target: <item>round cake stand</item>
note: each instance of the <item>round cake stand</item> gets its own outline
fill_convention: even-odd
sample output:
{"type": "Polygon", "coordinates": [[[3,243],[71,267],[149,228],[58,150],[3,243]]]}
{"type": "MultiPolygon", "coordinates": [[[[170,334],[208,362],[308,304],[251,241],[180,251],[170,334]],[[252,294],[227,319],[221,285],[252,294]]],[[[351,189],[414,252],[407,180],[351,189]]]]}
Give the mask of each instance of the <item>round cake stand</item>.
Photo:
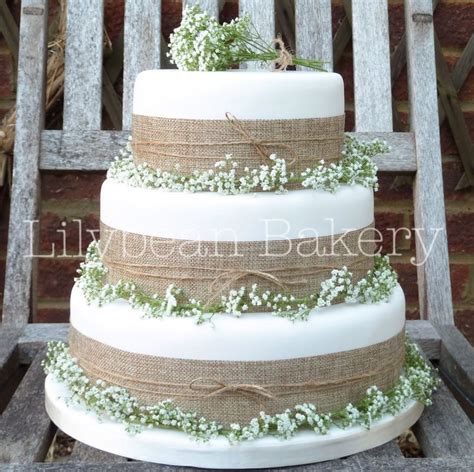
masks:
{"type": "Polygon", "coordinates": [[[218,438],[205,443],[199,443],[180,432],[162,429],[148,429],[134,435],[128,434],[122,424],[108,420],[98,420],[94,414],[77,405],[67,405],[64,399],[70,395],[65,387],[48,375],[45,386],[45,395],[46,409],[51,419],[61,430],[79,441],[99,449],[128,458],[171,465],[224,469],[233,468],[253,468],[278,467],[311,463],[343,457],[375,447],[395,438],[416,422],[422,413],[423,407],[420,403],[412,401],[395,417],[387,415],[372,425],[370,431],[359,426],[343,430],[333,426],[327,435],[319,435],[309,431],[299,432],[289,440],[267,437],[231,446],[226,438],[218,438]]]}

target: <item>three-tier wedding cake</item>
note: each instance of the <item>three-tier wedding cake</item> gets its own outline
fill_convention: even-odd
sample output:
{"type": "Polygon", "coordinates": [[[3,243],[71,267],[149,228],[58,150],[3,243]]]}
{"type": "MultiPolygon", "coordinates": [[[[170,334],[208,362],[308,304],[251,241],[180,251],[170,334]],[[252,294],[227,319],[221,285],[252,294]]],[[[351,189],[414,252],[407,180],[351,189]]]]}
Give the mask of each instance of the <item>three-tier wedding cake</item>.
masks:
{"type": "Polygon", "coordinates": [[[53,421],[70,436],[95,447],[131,458],[178,465],[220,468],[253,468],[309,463],[349,455],[394,439],[418,419],[435,383],[415,347],[404,340],[405,298],[387,259],[378,254],[379,237],[373,226],[376,171],[371,156],[388,150],[383,142],[362,143],[344,135],[344,95],[342,78],[336,73],[251,71],[197,72],[152,69],[137,76],[134,92],[132,140],[111,168],[101,190],[101,239],[91,245],[71,297],[71,327],[69,345],[51,342],[46,363],[46,408],[53,421]]]}

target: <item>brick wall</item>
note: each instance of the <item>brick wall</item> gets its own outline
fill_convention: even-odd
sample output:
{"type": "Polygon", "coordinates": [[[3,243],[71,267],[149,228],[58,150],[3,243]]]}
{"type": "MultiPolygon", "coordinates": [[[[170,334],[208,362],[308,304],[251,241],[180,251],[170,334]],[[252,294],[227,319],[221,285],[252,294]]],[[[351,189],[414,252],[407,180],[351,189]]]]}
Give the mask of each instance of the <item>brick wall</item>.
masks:
{"type": "MultiPolygon", "coordinates": [[[[103,173],[46,173],[42,179],[41,238],[41,252],[50,255],[53,243],[57,255],[64,251],[63,237],[67,242],[68,257],[44,257],[39,261],[38,312],[37,321],[46,322],[66,321],[68,317],[68,298],[77,266],[91,238],[86,229],[98,229],[99,190],[104,178],[103,173]],[[77,223],[78,218],[82,223],[82,229],[77,223]]],[[[456,324],[474,343],[474,194],[472,190],[454,191],[463,171],[449,127],[446,121],[441,130],[444,180],[453,294],[456,324]]],[[[445,0],[440,2],[435,14],[435,27],[450,67],[454,66],[473,31],[474,17],[474,2],[470,0],[445,0]]],[[[412,189],[412,176],[380,175],[381,189],[376,195],[376,224],[382,230],[387,227],[413,226],[412,189]]],[[[408,261],[414,253],[414,241],[398,238],[397,246],[403,256],[393,259],[407,297],[409,318],[418,318],[418,305],[415,268],[408,261]]],[[[0,37],[0,116],[13,104],[15,90],[12,60],[4,41],[0,37]]],[[[353,127],[353,96],[351,52],[349,48],[336,68],[343,76],[346,84],[347,128],[353,127]]],[[[472,72],[459,93],[465,118],[472,135],[474,128],[474,77],[472,72]]],[[[106,1],[106,25],[109,35],[114,39],[122,28],[123,6],[120,1],[106,1]]],[[[403,1],[390,1],[390,25],[391,47],[395,46],[403,31],[403,1]]],[[[406,74],[404,70],[395,86],[394,95],[402,121],[406,124],[408,120],[408,104],[406,74]]],[[[179,21],[180,2],[163,0],[163,29],[167,35],[179,21]]],[[[3,286],[6,245],[7,209],[5,204],[0,217],[0,294],[3,286]]],[[[334,1],[334,31],[344,16],[342,1],[334,1]]],[[[223,16],[228,17],[236,13],[235,4],[226,4],[223,16]]],[[[13,2],[13,11],[19,7],[13,2]]]]}

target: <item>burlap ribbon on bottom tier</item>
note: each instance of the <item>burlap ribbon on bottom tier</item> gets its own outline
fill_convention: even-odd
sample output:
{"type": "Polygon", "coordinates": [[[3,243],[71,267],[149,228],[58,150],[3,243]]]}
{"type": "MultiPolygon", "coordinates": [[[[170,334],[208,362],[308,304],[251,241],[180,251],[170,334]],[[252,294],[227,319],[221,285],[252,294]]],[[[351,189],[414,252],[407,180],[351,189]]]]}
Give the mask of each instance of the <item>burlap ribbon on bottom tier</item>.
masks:
{"type": "Polygon", "coordinates": [[[70,354],[76,358],[88,377],[103,380],[110,384],[126,388],[144,404],[151,405],[170,398],[183,410],[194,411],[210,420],[215,420],[225,425],[232,423],[246,423],[261,411],[271,414],[282,412],[286,409],[305,402],[314,403],[321,412],[335,411],[350,402],[354,403],[361,399],[369,386],[376,385],[382,389],[390,388],[397,380],[401,372],[404,360],[404,332],[377,344],[348,351],[310,357],[268,361],[229,361],[168,358],[127,352],[96,341],[71,328],[70,335],[70,354]]]}
{"type": "Polygon", "coordinates": [[[237,174],[241,174],[245,166],[253,170],[263,164],[270,164],[268,157],[272,154],[285,159],[291,170],[298,173],[313,167],[323,159],[328,164],[341,158],[344,136],[344,115],[321,118],[298,119],[256,120],[243,120],[227,112],[226,119],[216,120],[178,119],[146,116],[134,114],[132,118],[132,141],[134,160],[137,164],[147,163],[155,168],[168,171],[175,171],[178,165],[181,174],[188,175],[195,171],[206,171],[214,168],[215,163],[222,160],[229,153],[238,164],[237,174]]]}
{"type": "Polygon", "coordinates": [[[169,239],[125,232],[101,223],[101,238],[100,245],[102,260],[108,269],[107,280],[111,284],[120,280],[133,282],[146,293],[163,295],[169,285],[173,284],[183,289],[187,296],[209,303],[218,299],[220,295],[228,295],[230,289],[237,289],[243,286],[249,287],[256,282],[260,289],[267,289],[291,294],[298,297],[308,296],[319,291],[321,282],[329,277],[332,269],[339,269],[345,266],[352,272],[354,282],[360,281],[373,266],[374,241],[373,234],[373,223],[364,228],[336,235],[298,239],[250,241],[208,241],[169,239]]]}

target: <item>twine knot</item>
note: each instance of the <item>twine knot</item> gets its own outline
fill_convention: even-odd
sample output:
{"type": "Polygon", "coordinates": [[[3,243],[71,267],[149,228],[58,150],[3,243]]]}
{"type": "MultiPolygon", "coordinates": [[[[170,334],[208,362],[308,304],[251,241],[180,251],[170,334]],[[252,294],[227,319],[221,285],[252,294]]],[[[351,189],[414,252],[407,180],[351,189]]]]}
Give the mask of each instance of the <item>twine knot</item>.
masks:
{"type": "Polygon", "coordinates": [[[296,156],[293,147],[287,144],[278,142],[267,142],[257,139],[249,132],[245,128],[238,118],[230,112],[225,113],[226,118],[233,128],[245,138],[247,139],[247,143],[253,146],[256,151],[258,155],[264,159],[268,159],[272,153],[267,150],[267,145],[271,145],[285,150],[291,155],[291,160],[287,164],[288,167],[292,166],[296,160],[296,156]]]}
{"type": "Polygon", "coordinates": [[[274,399],[275,397],[270,391],[260,385],[250,384],[227,384],[216,379],[206,378],[199,377],[193,380],[189,383],[189,388],[194,391],[198,391],[207,392],[207,397],[212,397],[221,395],[227,393],[237,393],[242,395],[255,401],[259,401],[263,399],[274,399]]]}

